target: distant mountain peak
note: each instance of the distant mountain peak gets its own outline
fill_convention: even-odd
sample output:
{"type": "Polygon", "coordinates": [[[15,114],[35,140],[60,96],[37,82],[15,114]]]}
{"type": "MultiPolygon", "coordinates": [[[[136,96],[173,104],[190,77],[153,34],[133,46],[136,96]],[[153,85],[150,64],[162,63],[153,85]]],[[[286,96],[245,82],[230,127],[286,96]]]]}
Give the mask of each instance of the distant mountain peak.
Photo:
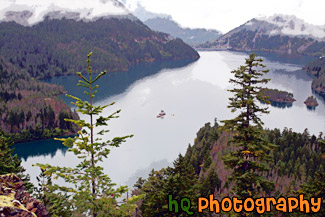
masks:
{"type": "Polygon", "coordinates": [[[276,14],[268,17],[264,17],[266,16],[255,18],[245,23],[244,26],[252,30],[252,28],[263,30],[265,34],[274,35],[284,35],[295,36],[310,37],[319,40],[325,40],[325,25],[313,25],[305,22],[304,20],[300,19],[293,15],[289,15],[276,14]]]}
{"type": "Polygon", "coordinates": [[[79,1],[78,4],[73,4],[69,1],[65,0],[56,0],[51,2],[39,0],[32,0],[27,4],[25,0],[1,0],[4,1],[0,6],[0,21],[13,21],[22,25],[33,25],[40,22],[44,20],[45,17],[49,17],[53,19],[60,19],[64,17],[66,18],[80,20],[92,20],[101,17],[127,15],[131,14],[121,3],[116,0],[87,0],[79,1]]]}
{"type": "Polygon", "coordinates": [[[154,13],[149,11],[143,6],[139,3],[137,3],[136,9],[132,10],[132,13],[142,21],[144,22],[145,21],[150,20],[148,19],[162,18],[170,20],[172,20],[172,17],[170,15],[159,13],[154,13]]]}
{"type": "Polygon", "coordinates": [[[225,34],[217,40],[203,44],[198,46],[199,49],[213,49],[245,51],[265,52],[288,57],[310,56],[314,56],[316,57],[324,54],[325,50],[325,25],[314,25],[304,22],[303,20],[291,15],[286,15],[276,14],[269,17],[260,17],[252,19],[225,34]]]}

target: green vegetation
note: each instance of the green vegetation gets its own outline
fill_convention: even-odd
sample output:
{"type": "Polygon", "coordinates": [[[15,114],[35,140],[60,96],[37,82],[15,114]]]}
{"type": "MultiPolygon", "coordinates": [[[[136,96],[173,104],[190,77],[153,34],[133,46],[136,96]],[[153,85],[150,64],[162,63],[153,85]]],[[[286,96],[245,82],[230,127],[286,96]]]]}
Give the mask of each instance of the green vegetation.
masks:
{"type": "MultiPolygon", "coordinates": [[[[189,145],[184,157],[180,154],[173,167],[151,172],[146,180],[139,178],[132,194],[139,195],[144,194],[144,198],[139,205],[141,209],[136,212],[143,216],[169,216],[173,213],[168,212],[168,195],[172,194],[174,199],[178,201],[183,197],[190,197],[194,212],[193,216],[210,216],[209,210],[202,213],[195,212],[196,202],[192,195],[207,196],[213,193],[218,200],[228,196],[236,196],[241,198],[267,196],[272,196],[276,197],[283,196],[287,197],[296,195],[296,192],[311,192],[308,197],[313,194],[323,196],[324,189],[316,190],[316,183],[323,182],[319,175],[325,173],[324,146],[325,140],[321,133],[318,137],[309,135],[307,129],[302,133],[297,133],[285,128],[282,132],[278,129],[270,130],[262,128],[263,123],[259,117],[259,113],[267,113],[267,108],[260,108],[255,104],[258,99],[267,103],[266,98],[261,98],[260,93],[261,88],[257,84],[267,83],[268,79],[260,78],[268,71],[263,69],[262,60],[257,58],[253,53],[246,61],[245,65],[234,71],[235,78],[230,81],[238,85],[230,91],[234,93],[234,97],[230,98],[230,108],[234,111],[240,111],[237,117],[231,120],[226,120],[224,126],[219,126],[216,120],[213,127],[208,123],[199,130],[193,146],[189,145]]],[[[255,213],[240,213],[241,216],[255,215],[255,213]]],[[[176,215],[187,216],[185,212],[181,212],[176,215]]],[[[282,213],[270,213],[278,215],[282,217],[282,213]]],[[[232,217],[237,213],[231,213],[232,217]]]]}
{"type": "MultiPolygon", "coordinates": [[[[235,88],[228,91],[234,93],[234,97],[229,98],[230,102],[228,106],[232,112],[239,111],[239,115],[233,119],[222,121],[224,124],[223,129],[229,130],[235,134],[229,142],[234,143],[237,148],[222,157],[225,165],[232,170],[231,174],[227,180],[227,185],[232,183],[232,193],[241,199],[251,197],[255,198],[262,195],[270,195],[274,188],[274,183],[267,179],[263,174],[269,171],[268,164],[270,160],[269,152],[275,147],[270,142],[264,139],[262,127],[263,123],[259,117],[259,113],[268,113],[267,108],[261,108],[256,104],[261,88],[259,85],[267,83],[270,79],[260,78],[269,70],[259,70],[265,67],[262,63],[263,60],[256,58],[256,54],[250,54],[244,65],[231,72],[234,74],[235,79],[230,79],[230,83],[235,84],[235,88]]],[[[247,213],[241,213],[241,216],[251,216],[247,213]]],[[[265,99],[259,99],[262,100],[267,103],[265,99]]]]}
{"type": "Polygon", "coordinates": [[[309,74],[315,77],[314,78],[311,86],[313,90],[322,95],[325,97],[325,58],[323,55],[322,57],[306,65],[304,68],[308,74],[309,74]]]}
{"type": "Polygon", "coordinates": [[[305,101],[304,103],[309,107],[314,107],[318,106],[318,103],[315,97],[313,96],[309,96],[305,101]]]}
{"type": "MultiPolygon", "coordinates": [[[[177,200],[179,201],[184,197],[186,197],[193,201],[192,206],[191,212],[195,211],[195,201],[199,194],[199,187],[196,180],[197,176],[192,165],[187,163],[182,155],[178,155],[180,156],[174,162],[174,168],[168,167],[167,169],[163,169],[159,171],[152,171],[149,175],[148,181],[147,181],[142,185],[137,185],[137,194],[145,194],[145,198],[142,203],[141,208],[141,216],[169,216],[168,204],[167,201],[168,195],[173,195],[173,200],[177,200]]],[[[189,216],[184,212],[177,216],[189,216]]]]}
{"type": "Polygon", "coordinates": [[[23,170],[23,169],[20,164],[21,164],[21,160],[19,159],[17,155],[13,155],[13,151],[14,151],[12,148],[13,143],[9,141],[11,140],[5,136],[1,131],[0,134],[0,159],[0,175],[3,175],[9,173],[14,173],[18,174],[24,171],[23,170]]]}
{"type": "Polygon", "coordinates": [[[105,69],[109,71],[116,71],[127,70],[130,66],[139,62],[151,62],[155,60],[163,60],[184,59],[195,60],[200,57],[196,51],[179,39],[171,40],[167,34],[154,32],[138,20],[122,19],[113,18],[107,19],[102,18],[92,22],[77,21],[69,19],[46,19],[42,22],[31,27],[27,27],[11,22],[0,22],[0,55],[7,61],[13,64],[20,70],[29,74],[33,77],[40,78],[44,78],[67,74],[74,74],[75,71],[80,71],[83,67],[84,57],[88,54],[89,50],[93,50],[96,54],[93,61],[93,65],[96,70],[101,71],[105,69]]]}
{"type": "Polygon", "coordinates": [[[88,54],[88,78],[84,77],[80,71],[76,74],[83,80],[79,80],[78,86],[88,88],[85,94],[89,95],[89,101],[83,101],[75,96],[66,95],[75,100],[73,104],[78,107],[77,111],[81,113],[89,116],[90,122],[88,123],[84,120],[64,119],[67,121],[77,125],[83,129],[78,132],[78,136],[71,138],[57,139],[62,141],[65,146],[69,147],[68,151],[70,151],[81,160],[75,168],[52,166],[48,164],[36,164],[43,170],[43,174],[48,177],[60,178],[71,185],[61,186],[54,184],[49,180],[43,184],[44,189],[45,199],[50,213],[55,216],[85,216],[90,214],[93,216],[130,216],[135,208],[136,197],[130,198],[121,205],[118,205],[117,201],[127,190],[126,186],[115,187],[115,185],[108,176],[104,174],[103,167],[98,165],[103,159],[107,158],[111,147],[118,147],[128,138],[133,136],[116,137],[111,140],[102,142],[101,136],[109,130],[102,130],[96,134],[99,136],[94,136],[94,129],[108,125],[107,122],[112,119],[118,117],[119,110],[106,117],[101,116],[103,109],[114,104],[114,103],[102,106],[94,106],[93,102],[98,86],[94,84],[99,78],[106,74],[106,71],[100,73],[94,78],[92,67],[90,65],[90,57],[92,53],[88,54]]]}
{"type": "MultiPolygon", "coordinates": [[[[314,179],[310,180],[306,183],[301,186],[302,188],[298,191],[296,192],[298,196],[300,194],[307,195],[305,196],[309,199],[313,197],[314,198],[324,198],[325,194],[325,173],[323,169],[322,171],[315,173],[315,175],[314,179]]],[[[322,204],[322,207],[319,212],[314,214],[315,217],[321,217],[325,216],[325,214],[324,201],[322,204]]],[[[303,215],[300,213],[295,216],[311,216],[306,214],[303,215]]],[[[322,144],[325,145],[325,143],[322,144]]]]}
{"type": "Polygon", "coordinates": [[[30,180],[29,175],[27,175],[23,174],[25,170],[21,165],[21,161],[17,155],[13,155],[14,149],[12,148],[13,144],[12,140],[6,136],[3,132],[0,131],[0,175],[4,175],[9,173],[13,173],[18,175],[25,183],[25,188],[30,192],[32,192],[33,185],[28,181],[30,180]]]}
{"type": "Polygon", "coordinates": [[[273,130],[269,130],[265,131],[267,139],[278,147],[273,154],[273,163],[271,167],[272,172],[268,174],[275,180],[276,180],[277,184],[276,190],[290,195],[292,189],[299,187],[299,184],[309,181],[315,178],[316,172],[324,172],[325,164],[324,154],[325,150],[323,135],[321,133],[318,137],[309,135],[308,131],[306,130],[302,133],[298,133],[294,132],[290,129],[285,129],[281,132],[278,128],[273,130]],[[285,185],[286,180],[291,180],[290,185],[285,185]]]}
{"type": "Polygon", "coordinates": [[[261,88],[259,92],[258,100],[262,103],[265,104],[263,100],[268,100],[272,106],[283,108],[287,107],[291,107],[293,102],[296,101],[293,96],[293,94],[286,91],[279,90],[277,89],[261,88]]]}
{"type": "Polygon", "coordinates": [[[15,142],[20,141],[27,141],[36,139],[47,138],[76,133],[77,127],[65,123],[64,118],[68,118],[79,119],[77,113],[71,111],[69,107],[61,100],[57,96],[64,93],[63,87],[52,84],[43,83],[34,79],[30,75],[17,70],[17,68],[0,57],[0,129],[11,136],[15,142]]]}
{"type": "Polygon", "coordinates": [[[276,89],[263,88],[261,89],[260,90],[260,95],[261,93],[259,100],[264,97],[266,99],[270,101],[276,102],[291,103],[295,101],[294,97],[293,99],[293,94],[286,91],[284,91],[276,89]]]}
{"type": "MultiPolygon", "coordinates": [[[[174,167],[151,172],[146,180],[140,178],[135,187],[134,194],[138,195],[145,194],[143,201],[139,204],[140,208],[138,214],[145,216],[155,216],[154,214],[161,216],[170,216],[167,206],[168,202],[167,194],[173,191],[166,191],[171,184],[171,188],[178,185],[178,181],[175,177],[173,183],[167,182],[174,176],[168,171],[176,170],[177,164],[181,158],[186,169],[192,167],[196,170],[192,180],[188,180],[192,187],[188,187],[181,193],[175,193],[173,198],[179,198],[187,196],[185,192],[199,192],[199,196],[207,196],[213,193],[218,200],[230,195],[231,188],[226,187],[227,178],[231,175],[232,170],[227,169],[223,161],[224,156],[237,149],[236,144],[227,142],[236,134],[225,131],[216,123],[212,126],[208,123],[198,131],[194,145],[188,147],[184,159],[180,156],[174,163],[174,167]],[[209,166],[205,166],[207,162],[211,162],[209,166]]],[[[271,195],[276,197],[283,196],[285,197],[297,195],[297,192],[307,191],[306,188],[310,189],[307,197],[314,195],[323,195],[324,188],[316,188],[315,184],[323,182],[317,174],[324,174],[325,162],[324,156],[325,150],[325,140],[321,133],[318,137],[309,134],[307,130],[302,133],[298,133],[294,132],[290,129],[285,128],[282,132],[278,129],[270,130],[264,130],[261,134],[266,141],[273,144],[277,147],[269,156],[271,159],[269,166],[270,170],[264,174],[268,181],[275,183],[275,188],[271,195]],[[316,183],[309,187],[310,183],[316,183]]],[[[191,170],[183,169],[184,181],[191,170]]],[[[209,216],[209,211],[201,214],[203,216],[209,216]]],[[[200,214],[195,211],[193,216],[200,216],[200,214]]],[[[196,200],[192,200],[191,204],[195,205],[196,200]]]]}

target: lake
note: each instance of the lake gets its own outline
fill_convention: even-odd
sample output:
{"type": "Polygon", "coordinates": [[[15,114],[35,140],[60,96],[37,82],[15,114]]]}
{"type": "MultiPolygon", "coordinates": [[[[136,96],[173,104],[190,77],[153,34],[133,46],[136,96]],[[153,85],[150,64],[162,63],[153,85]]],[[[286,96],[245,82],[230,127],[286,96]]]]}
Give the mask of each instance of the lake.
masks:
{"type": "MultiPolygon", "coordinates": [[[[201,59],[193,63],[181,61],[140,64],[133,67],[127,72],[110,73],[102,78],[99,83],[99,92],[94,103],[103,105],[116,101],[115,105],[105,110],[107,115],[118,109],[122,109],[120,117],[109,122],[109,132],[104,139],[133,134],[133,138],[128,139],[121,147],[113,149],[109,157],[103,164],[105,172],[110,176],[113,182],[120,184],[127,184],[131,187],[139,175],[145,177],[152,168],[160,169],[169,165],[176,159],[179,153],[185,153],[189,143],[193,144],[196,133],[207,122],[214,122],[215,118],[219,120],[229,119],[235,116],[227,109],[228,99],[231,95],[227,90],[231,87],[228,82],[231,76],[230,72],[243,64],[247,54],[225,51],[214,51],[212,52],[200,52],[201,59]],[[162,119],[155,118],[162,109],[166,112],[166,117],[162,119]]],[[[273,80],[266,86],[292,92],[296,100],[291,107],[287,108],[270,107],[270,114],[261,116],[266,128],[291,128],[295,131],[302,132],[307,128],[309,132],[317,136],[321,132],[325,133],[325,100],[316,94],[312,93],[311,86],[312,79],[301,70],[302,66],[298,64],[282,63],[276,60],[266,58],[264,63],[270,71],[267,76],[273,80]],[[314,110],[308,110],[304,103],[307,97],[312,95],[316,96],[319,106],[314,110]]],[[[22,163],[34,183],[40,172],[39,168],[31,166],[36,163],[48,163],[54,165],[75,166],[78,160],[59,143],[51,139],[27,143],[16,144],[16,153],[22,157],[22,163]]],[[[62,84],[69,93],[78,96],[82,96],[83,89],[76,86],[79,77],[73,76],[51,78],[48,82],[62,84]]],[[[64,97],[67,102],[71,100],[64,97]]]]}

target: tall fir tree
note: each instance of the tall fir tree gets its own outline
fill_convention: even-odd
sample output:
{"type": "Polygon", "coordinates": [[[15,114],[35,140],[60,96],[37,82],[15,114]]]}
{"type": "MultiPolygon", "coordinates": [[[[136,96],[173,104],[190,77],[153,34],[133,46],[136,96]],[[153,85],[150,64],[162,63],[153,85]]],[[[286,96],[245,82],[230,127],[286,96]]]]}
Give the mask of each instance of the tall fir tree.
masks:
{"type": "Polygon", "coordinates": [[[197,208],[197,199],[200,195],[200,186],[198,182],[198,177],[195,173],[195,170],[191,164],[180,154],[174,162],[173,167],[169,167],[166,169],[162,169],[159,171],[153,171],[149,174],[149,178],[147,180],[142,186],[140,190],[140,194],[145,194],[143,202],[141,205],[141,210],[142,216],[188,216],[192,215],[197,216],[195,212],[197,208]],[[170,200],[174,200],[179,202],[186,197],[190,201],[191,207],[188,212],[182,211],[180,206],[176,214],[176,210],[170,211],[168,205],[170,200]]]}
{"type": "Polygon", "coordinates": [[[62,210],[63,213],[69,213],[70,216],[131,216],[136,206],[135,201],[136,197],[130,198],[119,206],[117,199],[121,197],[127,190],[127,186],[123,186],[117,187],[103,171],[103,167],[98,165],[103,159],[107,158],[110,152],[110,148],[118,146],[132,136],[115,137],[111,140],[103,142],[101,136],[109,130],[100,130],[95,138],[94,129],[98,127],[107,127],[108,121],[114,118],[118,118],[119,110],[106,117],[100,116],[105,108],[114,104],[114,102],[108,105],[100,106],[93,106],[93,99],[99,86],[94,84],[99,78],[106,74],[106,71],[99,73],[94,79],[90,60],[92,53],[90,53],[87,60],[88,66],[88,79],[80,72],[76,73],[81,79],[77,85],[88,89],[83,92],[89,96],[89,102],[70,95],[66,95],[76,101],[73,103],[78,109],[76,111],[89,116],[90,123],[83,120],[64,119],[75,124],[83,130],[78,131],[78,135],[73,138],[56,139],[62,141],[65,146],[69,147],[68,151],[72,152],[81,160],[75,168],[54,166],[47,164],[36,164],[43,170],[45,175],[55,178],[61,178],[67,183],[64,187],[50,182],[45,188],[52,194],[45,195],[51,203],[52,210],[56,210],[53,206],[62,209],[62,205],[70,211],[62,210]],[[57,197],[53,199],[53,193],[56,193],[57,197]]]}
{"type": "MultiPolygon", "coordinates": [[[[266,179],[266,175],[268,170],[268,161],[271,159],[269,153],[275,146],[271,144],[264,138],[263,127],[263,123],[259,116],[264,113],[268,113],[267,108],[262,108],[256,104],[258,99],[268,104],[270,103],[267,99],[259,94],[261,88],[261,84],[265,84],[270,80],[262,77],[268,72],[262,62],[264,61],[260,58],[255,54],[250,54],[249,58],[245,59],[245,64],[241,66],[236,70],[232,71],[234,78],[230,79],[230,83],[234,85],[233,89],[228,90],[235,95],[229,98],[230,102],[228,106],[232,112],[237,112],[238,116],[233,119],[221,121],[224,123],[223,129],[234,132],[232,139],[229,141],[236,145],[236,149],[223,157],[224,164],[233,170],[227,180],[227,184],[231,184],[232,188],[232,193],[236,196],[243,199],[249,197],[255,198],[261,195],[270,193],[274,188],[274,184],[266,179]]],[[[241,213],[241,216],[248,216],[248,213],[241,213]]]]}
{"type": "Polygon", "coordinates": [[[33,186],[31,182],[30,184],[30,179],[29,175],[24,174],[25,170],[21,165],[21,161],[17,155],[16,153],[14,156],[14,148],[11,147],[14,145],[11,138],[1,131],[0,132],[0,175],[4,175],[9,173],[13,173],[17,175],[24,181],[24,185],[27,191],[31,193],[33,190],[33,186]]]}
{"type": "MultiPolygon", "coordinates": [[[[309,198],[322,198],[321,207],[318,213],[312,213],[313,216],[318,217],[325,216],[325,205],[324,201],[325,195],[325,173],[323,169],[319,170],[321,171],[315,173],[315,178],[303,184],[300,189],[297,192],[296,190],[297,196],[302,195],[309,200],[311,199],[309,198]]],[[[309,216],[312,214],[307,214],[299,212],[298,211],[296,215],[293,216],[309,216]]]]}
{"type": "Polygon", "coordinates": [[[21,165],[21,161],[18,157],[17,155],[13,155],[14,149],[12,148],[13,144],[13,142],[11,142],[9,137],[5,136],[4,133],[0,132],[0,175],[3,175],[9,173],[20,173],[24,170],[21,165]]]}

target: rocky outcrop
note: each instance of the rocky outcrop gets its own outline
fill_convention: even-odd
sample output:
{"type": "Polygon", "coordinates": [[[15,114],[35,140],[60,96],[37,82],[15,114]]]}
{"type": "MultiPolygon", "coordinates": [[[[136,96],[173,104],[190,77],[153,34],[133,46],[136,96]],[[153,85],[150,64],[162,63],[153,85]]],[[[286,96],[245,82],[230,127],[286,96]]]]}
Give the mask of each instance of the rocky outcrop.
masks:
{"type": "Polygon", "coordinates": [[[8,174],[6,175],[1,175],[0,178],[0,216],[16,216],[31,217],[35,216],[40,217],[48,217],[49,215],[47,210],[42,202],[30,196],[25,190],[24,183],[17,175],[13,174],[8,174]]]}

